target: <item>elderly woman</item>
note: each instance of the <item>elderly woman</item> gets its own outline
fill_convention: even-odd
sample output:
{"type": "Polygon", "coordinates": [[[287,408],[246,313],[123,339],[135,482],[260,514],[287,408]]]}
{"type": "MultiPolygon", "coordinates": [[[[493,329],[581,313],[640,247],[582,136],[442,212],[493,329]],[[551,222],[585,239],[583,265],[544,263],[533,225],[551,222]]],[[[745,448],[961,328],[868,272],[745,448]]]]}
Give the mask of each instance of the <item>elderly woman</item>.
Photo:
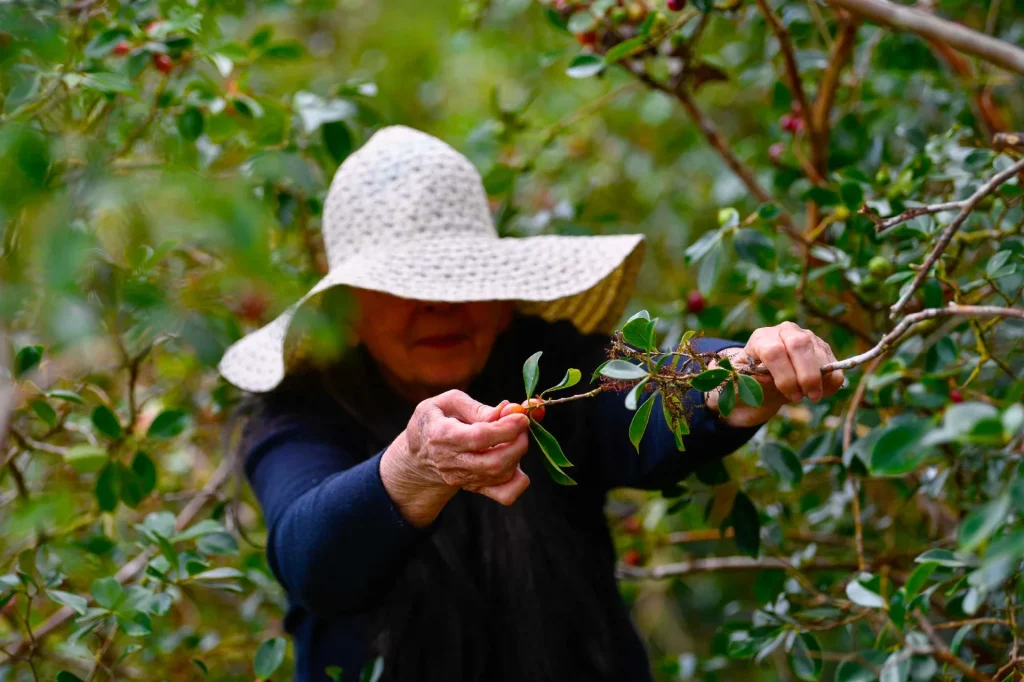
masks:
{"type": "Polygon", "coordinates": [[[545,423],[574,463],[575,486],[558,485],[544,470],[543,457],[529,444],[529,418],[517,409],[524,359],[541,349],[540,374],[556,381],[571,366],[588,373],[605,358],[609,337],[631,293],[643,246],[642,236],[497,238],[479,176],[468,160],[440,140],[396,125],[379,131],[338,169],[325,204],[323,228],[331,272],[296,304],[231,347],[218,367],[227,380],[251,393],[257,409],[244,432],[245,469],[266,518],[268,563],[290,598],[284,627],[294,637],[297,681],[357,680],[364,666],[382,656],[382,680],[457,682],[631,681],[652,679],[646,654],[613,578],[615,555],[603,508],[608,491],[619,486],[658,490],[682,480],[699,466],[740,448],[784,403],[830,396],[842,383],[841,371],[822,376],[820,366],[835,359],[826,343],[791,322],[756,330],[746,344],[711,337],[697,340],[699,351],[743,353],[767,366],[761,407],[737,406],[726,420],[717,411],[717,396],[692,389],[684,398],[692,411],[682,453],[657,407],[637,453],[627,437],[632,414],[614,391],[548,408],[545,423]],[[355,304],[342,323],[357,342],[332,363],[285,362],[285,334],[298,305],[328,288],[349,293],[355,304]]]}

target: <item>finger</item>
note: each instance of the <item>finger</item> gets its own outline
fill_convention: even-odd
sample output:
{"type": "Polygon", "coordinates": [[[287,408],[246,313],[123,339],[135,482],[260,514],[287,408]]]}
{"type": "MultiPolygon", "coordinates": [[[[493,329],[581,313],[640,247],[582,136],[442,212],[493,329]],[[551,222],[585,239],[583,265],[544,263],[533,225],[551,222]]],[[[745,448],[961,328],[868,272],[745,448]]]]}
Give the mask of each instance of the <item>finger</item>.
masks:
{"type": "Polygon", "coordinates": [[[529,477],[523,472],[521,468],[517,467],[511,479],[503,484],[479,487],[474,491],[507,506],[512,505],[531,483],[529,477]]]}
{"type": "Polygon", "coordinates": [[[830,396],[836,393],[843,385],[845,380],[845,376],[843,370],[833,370],[825,375],[824,379],[825,387],[825,395],[830,396]]]}
{"type": "Polygon", "coordinates": [[[522,433],[510,442],[489,449],[482,452],[468,452],[459,454],[455,460],[455,465],[476,484],[491,484],[497,482],[504,482],[518,464],[528,449],[529,440],[526,433],[522,433]]]}
{"type": "Polygon", "coordinates": [[[820,369],[821,363],[819,357],[815,334],[795,326],[787,326],[780,328],[780,336],[786,345],[786,349],[796,373],[799,390],[805,395],[816,402],[822,398],[822,377],[820,369]]]}
{"type": "Polygon", "coordinates": [[[756,349],[759,358],[769,371],[777,390],[788,399],[793,402],[799,402],[803,396],[799,389],[796,372],[785,345],[776,328],[772,328],[773,333],[760,339],[756,349]]]}
{"type": "Polygon", "coordinates": [[[445,420],[438,438],[441,442],[461,452],[479,452],[500,444],[512,441],[521,434],[525,433],[529,425],[529,419],[524,414],[511,414],[492,421],[466,424],[454,419],[449,418],[445,420]]]}
{"type": "Polygon", "coordinates": [[[495,408],[475,400],[465,393],[458,390],[449,390],[435,397],[434,402],[443,412],[446,416],[454,418],[468,424],[484,421],[488,421],[492,418],[495,408]]]}
{"type": "Polygon", "coordinates": [[[516,403],[508,403],[508,401],[504,401],[509,404],[502,407],[500,415],[502,417],[512,414],[525,414],[525,410],[520,404],[516,403]]]}
{"type": "Polygon", "coordinates": [[[505,410],[506,406],[510,404],[510,400],[504,399],[494,408],[494,412],[491,418],[495,420],[500,418],[506,414],[505,410]]]}

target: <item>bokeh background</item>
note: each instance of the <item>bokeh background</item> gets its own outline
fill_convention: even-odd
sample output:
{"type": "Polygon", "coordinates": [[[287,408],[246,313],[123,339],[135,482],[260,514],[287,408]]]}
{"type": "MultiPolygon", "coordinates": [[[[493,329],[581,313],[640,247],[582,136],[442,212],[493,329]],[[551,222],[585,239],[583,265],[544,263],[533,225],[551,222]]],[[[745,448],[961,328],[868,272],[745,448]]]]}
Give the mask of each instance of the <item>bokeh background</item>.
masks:
{"type": "MultiPolygon", "coordinates": [[[[919,204],[960,200],[1020,158],[1011,138],[1024,110],[1020,73],[912,32],[896,32],[819,0],[617,1],[397,0],[52,2],[0,4],[0,351],[7,380],[0,389],[0,680],[288,679],[291,649],[280,629],[285,597],[264,563],[262,520],[251,494],[231,472],[235,424],[228,417],[241,392],[218,377],[214,366],[233,340],[271,320],[327,272],[318,225],[322,200],[337,165],[382,125],[400,123],[429,131],[469,156],[481,172],[502,235],[646,233],[649,252],[631,310],[649,309],[667,348],[687,329],[743,341],[755,328],[791,320],[829,340],[840,359],[868,351],[906,315],[955,303],[1019,311],[1024,269],[1023,213],[1015,174],[977,204],[940,262],[893,320],[888,314],[959,207],[878,233],[869,214],[892,215],[919,204]]],[[[848,371],[849,385],[828,401],[791,406],[723,466],[663,493],[617,492],[607,508],[622,560],[622,584],[660,680],[1015,679],[1024,534],[1018,521],[1023,379],[1020,319],[1003,314],[928,319],[874,360],[848,371]]],[[[1021,0],[942,0],[915,7],[1013,47],[1024,43],[1021,0]]],[[[348,302],[328,296],[295,322],[325,355],[343,348],[334,313],[348,302]]]]}

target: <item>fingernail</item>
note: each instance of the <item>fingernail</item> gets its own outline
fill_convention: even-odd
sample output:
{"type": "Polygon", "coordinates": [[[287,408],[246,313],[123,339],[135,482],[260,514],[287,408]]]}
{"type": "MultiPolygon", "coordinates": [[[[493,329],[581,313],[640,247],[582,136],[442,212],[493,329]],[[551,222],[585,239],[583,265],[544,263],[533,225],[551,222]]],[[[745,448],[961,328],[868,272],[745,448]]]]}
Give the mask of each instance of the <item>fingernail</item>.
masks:
{"type": "Polygon", "coordinates": [[[815,390],[808,393],[808,397],[813,401],[817,402],[821,397],[821,393],[820,392],[815,390]]]}
{"type": "Polygon", "coordinates": [[[801,402],[803,397],[800,392],[795,392],[790,395],[791,402],[801,402]]]}

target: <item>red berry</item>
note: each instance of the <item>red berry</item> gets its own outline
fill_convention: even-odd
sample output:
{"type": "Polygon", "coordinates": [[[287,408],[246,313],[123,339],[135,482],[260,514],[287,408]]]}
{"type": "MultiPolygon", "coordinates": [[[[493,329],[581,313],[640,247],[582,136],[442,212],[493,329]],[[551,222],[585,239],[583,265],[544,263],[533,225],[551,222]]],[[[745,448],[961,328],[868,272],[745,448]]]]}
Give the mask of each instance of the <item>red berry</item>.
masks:
{"type": "Polygon", "coordinates": [[[953,388],[949,393],[950,400],[954,403],[959,403],[963,402],[964,398],[962,392],[958,389],[953,388]]]}
{"type": "Polygon", "coordinates": [[[705,299],[699,291],[695,290],[689,292],[687,299],[687,306],[689,311],[695,314],[699,314],[704,310],[706,303],[705,299]]]}
{"type": "Polygon", "coordinates": [[[635,549],[628,549],[623,556],[623,562],[632,566],[637,566],[642,562],[642,557],[639,551],[635,549]]]}
{"type": "Polygon", "coordinates": [[[642,529],[642,525],[639,519],[635,515],[631,515],[623,519],[622,527],[624,532],[633,535],[640,533],[642,529]]]}
{"type": "Polygon", "coordinates": [[[244,319],[250,322],[260,322],[269,304],[266,296],[261,292],[253,290],[245,294],[238,308],[238,314],[244,319]]]}
{"type": "Polygon", "coordinates": [[[113,49],[111,53],[117,56],[122,56],[127,54],[131,51],[132,47],[131,43],[125,40],[121,40],[113,49]]]}
{"type": "Polygon", "coordinates": [[[768,154],[770,159],[773,163],[779,163],[785,151],[785,144],[781,142],[776,142],[770,146],[768,154]]]}
{"type": "Polygon", "coordinates": [[[587,46],[591,46],[596,44],[598,38],[597,31],[591,30],[576,34],[576,40],[582,45],[587,46]]]}
{"type": "Polygon", "coordinates": [[[792,113],[786,113],[780,119],[780,124],[784,131],[794,134],[797,134],[803,130],[804,126],[804,120],[800,115],[792,113]]]}
{"type": "Polygon", "coordinates": [[[153,54],[153,62],[156,69],[162,73],[169,74],[173,68],[173,61],[167,54],[153,54]]]}
{"type": "Polygon", "coordinates": [[[684,8],[686,4],[686,0],[667,0],[666,4],[667,8],[671,11],[680,11],[684,8]]]}

